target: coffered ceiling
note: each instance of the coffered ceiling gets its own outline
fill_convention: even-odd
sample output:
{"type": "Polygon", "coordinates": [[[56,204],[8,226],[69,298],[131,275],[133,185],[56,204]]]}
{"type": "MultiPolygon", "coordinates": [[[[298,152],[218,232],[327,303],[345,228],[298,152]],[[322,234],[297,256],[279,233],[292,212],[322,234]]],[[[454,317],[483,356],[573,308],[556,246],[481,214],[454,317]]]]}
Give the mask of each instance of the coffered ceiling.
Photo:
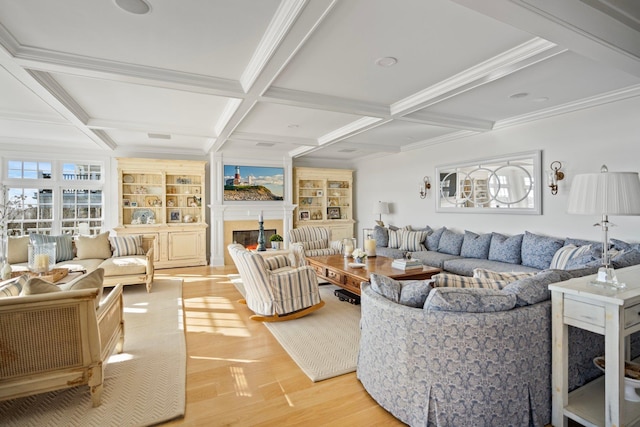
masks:
{"type": "Polygon", "coordinates": [[[387,155],[439,143],[452,143],[459,138],[625,98],[640,95],[640,5],[632,0],[495,0],[484,2],[469,0],[143,0],[0,0],[0,146],[15,147],[193,155],[221,152],[225,155],[347,162],[369,156],[387,155]],[[130,13],[118,5],[145,6],[151,7],[147,14],[130,13]]]}

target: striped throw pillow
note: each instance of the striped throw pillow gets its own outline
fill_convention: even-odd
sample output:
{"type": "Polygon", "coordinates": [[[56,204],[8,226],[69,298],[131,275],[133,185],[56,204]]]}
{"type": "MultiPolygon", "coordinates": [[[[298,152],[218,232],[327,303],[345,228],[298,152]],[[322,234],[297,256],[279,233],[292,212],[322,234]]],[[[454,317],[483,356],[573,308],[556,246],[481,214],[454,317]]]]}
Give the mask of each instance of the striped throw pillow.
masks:
{"type": "Polygon", "coordinates": [[[433,285],[435,287],[447,287],[472,288],[501,289],[509,283],[507,281],[497,280],[486,278],[477,278],[464,276],[460,276],[455,274],[443,273],[432,276],[434,280],[433,285]]]}
{"type": "Polygon", "coordinates": [[[31,233],[30,238],[31,242],[39,244],[42,243],[56,243],[56,262],[71,260],[74,258],[72,239],[71,235],[64,235],[52,236],[44,234],[31,233]]]}
{"type": "Polygon", "coordinates": [[[538,273],[529,272],[531,273],[523,272],[498,272],[490,270],[479,268],[473,269],[473,278],[486,278],[496,280],[511,282],[524,278],[533,276],[538,273]]]}
{"type": "Polygon", "coordinates": [[[403,233],[402,239],[402,243],[399,249],[405,251],[425,251],[426,247],[423,244],[428,234],[428,231],[425,230],[421,231],[407,231],[403,233]]]}
{"type": "Polygon", "coordinates": [[[328,241],[324,239],[320,239],[322,240],[306,241],[302,242],[304,249],[307,250],[325,249],[328,248],[328,241]]]}
{"type": "Polygon", "coordinates": [[[129,256],[138,255],[144,255],[145,252],[142,246],[142,235],[130,235],[128,236],[113,236],[109,238],[113,254],[113,257],[129,256]]]}
{"type": "Polygon", "coordinates": [[[16,278],[10,279],[0,284],[0,298],[15,296],[19,295],[29,278],[29,274],[25,274],[16,278]]]}
{"type": "Polygon", "coordinates": [[[272,271],[284,267],[291,266],[291,263],[287,255],[275,255],[273,256],[267,257],[264,259],[267,269],[272,271]]]}
{"type": "Polygon", "coordinates": [[[550,264],[549,269],[565,269],[568,263],[573,259],[581,257],[590,253],[591,249],[591,245],[577,246],[570,244],[557,250],[554,255],[550,264]]]}

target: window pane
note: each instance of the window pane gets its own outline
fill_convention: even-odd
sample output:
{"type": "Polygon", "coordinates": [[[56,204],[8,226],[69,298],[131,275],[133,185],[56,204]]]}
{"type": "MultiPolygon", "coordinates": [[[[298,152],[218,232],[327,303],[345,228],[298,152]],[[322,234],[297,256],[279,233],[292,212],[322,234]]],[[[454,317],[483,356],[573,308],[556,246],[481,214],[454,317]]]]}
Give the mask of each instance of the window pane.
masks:
{"type": "Polygon", "coordinates": [[[99,181],[101,178],[102,169],[102,165],[98,164],[84,163],[63,163],[63,180],[86,180],[99,181]]]}

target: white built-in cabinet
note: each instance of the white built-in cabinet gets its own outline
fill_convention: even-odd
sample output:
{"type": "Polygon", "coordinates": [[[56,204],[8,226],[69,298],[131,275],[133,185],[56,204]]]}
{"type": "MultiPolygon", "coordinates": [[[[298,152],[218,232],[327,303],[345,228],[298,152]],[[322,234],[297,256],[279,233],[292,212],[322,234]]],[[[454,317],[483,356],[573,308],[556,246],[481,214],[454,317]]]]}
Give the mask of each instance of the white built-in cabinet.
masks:
{"type": "Polygon", "coordinates": [[[146,237],[155,237],[154,264],[156,268],[163,268],[206,265],[206,231],[207,225],[205,219],[205,161],[168,160],[133,158],[118,158],[119,225],[114,229],[117,235],[141,234],[146,237]]]}

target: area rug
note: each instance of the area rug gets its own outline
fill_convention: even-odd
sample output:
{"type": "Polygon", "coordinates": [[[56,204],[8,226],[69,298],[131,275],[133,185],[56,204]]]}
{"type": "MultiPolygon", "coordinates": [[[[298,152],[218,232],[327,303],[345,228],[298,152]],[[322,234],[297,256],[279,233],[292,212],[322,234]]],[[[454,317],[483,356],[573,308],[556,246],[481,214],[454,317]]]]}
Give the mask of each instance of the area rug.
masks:
{"type": "Polygon", "coordinates": [[[147,293],[144,285],[124,286],[125,320],[125,340],[123,353],[112,355],[105,369],[105,379],[101,406],[92,409],[89,387],[83,386],[0,402],[0,426],[149,426],[184,415],[185,405],[186,349],[183,323],[182,280],[154,280],[152,293],[147,293]]]}
{"type": "MultiPolygon", "coordinates": [[[[350,304],[339,300],[334,295],[334,290],[339,288],[333,285],[321,285],[320,289],[321,299],[326,302],[324,307],[302,318],[281,322],[263,323],[306,375],[314,382],[356,371],[360,335],[359,323],[360,319],[360,306],[350,304]]],[[[239,275],[229,275],[230,279],[244,297],[245,292],[239,275]]]]}

